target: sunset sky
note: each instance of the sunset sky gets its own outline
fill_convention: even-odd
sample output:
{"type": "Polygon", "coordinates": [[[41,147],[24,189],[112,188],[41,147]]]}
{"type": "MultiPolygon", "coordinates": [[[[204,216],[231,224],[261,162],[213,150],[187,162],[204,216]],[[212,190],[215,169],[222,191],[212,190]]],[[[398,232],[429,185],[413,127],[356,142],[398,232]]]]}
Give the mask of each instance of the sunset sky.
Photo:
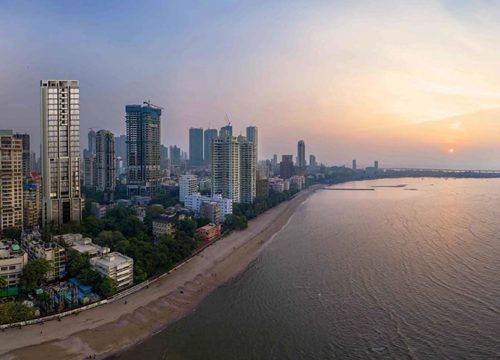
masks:
{"type": "Polygon", "coordinates": [[[80,80],[82,99],[82,147],[86,145],[87,128],[108,128],[116,134],[125,133],[124,105],[149,100],[166,108],[162,121],[162,142],[166,145],[177,144],[187,150],[189,126],[222,127],[227,112],[237,133],[250,123],[259,127],[262,159],[273,154],[296,153],[296,141],[304,138],[307,154],[315,153],[319,161],[329,164],[349,164],[354,157],[362,167],[378,159],[382,167],[419,167],[500,169],[500,8],[494,1],[277,1],[270,0],[234,1],[120,1],[113,1],[24,1],[2,1],[0,16],[0,127],[32,133],[35,145],[39,143],[39,83],[40,79],[63,78],[80,80]]]}

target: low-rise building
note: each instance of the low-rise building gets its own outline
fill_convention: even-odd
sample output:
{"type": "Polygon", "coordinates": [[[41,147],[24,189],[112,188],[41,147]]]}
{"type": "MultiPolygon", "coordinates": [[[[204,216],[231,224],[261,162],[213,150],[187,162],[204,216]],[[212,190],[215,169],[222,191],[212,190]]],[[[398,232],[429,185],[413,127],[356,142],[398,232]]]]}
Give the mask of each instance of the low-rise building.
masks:
{"type": "Polygon", "coordinates": [[[85,237],[85,238],[80,234],[64,234],[62,235],[54,236],[53,239],[54,241],[63,242],[67,246],[72,249],[82,254],[87,254],[91,257],[100,256],[110,253],[110,249],[107,247],[102,247],[98,245],[93,243],[91,238],[85,237]]]}
{"type": "Polygon", "coordinates": [[[219,224],[223,222],[224,218],[223,220],[221,213],[220,208],[217,202],[211,201],[204,201],[206,202],[202,202],[200,209],[200,218],[202,218],[209,219],[211,223],[219,224]]]}
{"type": "Polygon", "coordinates": [[[305,176],[295,175],[289,179],[291,189],[292,188],[293,188],[297,190],[301,190],[304,188],[305,184],[305,176]]]}
{"type": "Polygon", "coordinates": [[[117,290],[121,290],[133,284],[133,259],[118,252],[113,252],[103,256],[91,258],[90,261],[91,267],[96,271],[102,275],[110,278],[116,282],[117,286],[117,290]]]}
{"type": "Polygon", "coordinates": [[[27,253],[22,250],[20,246],[16,243],[8,240],[0,240],[0,278],[3,278],[7,281],[8,287],[17,287],[24,267],[28,261],[28,257],[27,253]]]}
{"type": "Polygon", "coordinates": [[[152,231],[154,236],[157,237],[163,235],[173,235],[175,231],[174,223],[175,217],[175,215],[171,215],[163,214],[156,219],[152,221],[152,231]]]}
{"type": "Polygon", "coordinates": [[[276,177],[271,177],[273,178],[269,178],[269,187],[272,191],[276,192],[280,192],[287,191],[290,189],[290,182],[288,179],[284,179],[276,177]]]}
{"type": "Polygon", "coordinates": [[[203,202],[214,202],[218,204],[222,218],[225,218],[226,215],[233,213],[233,204],[231,199],[226,199],[219,195],[215,195],[210,197],[208,196],[203,196],[199,193],[194,193],[185,197],[185,207],[186,207],[194,211],[195,216],[199,217],[200,215],[201,206],[203,202]]]}
{"type": "Polygon", "coordinates": [[[66,264],[67,260],[65,248],[60,245],[55,241],[45,242],[42,240],[40,232],[37,229],[30,232],[23,232],[22,237],[22,247],[28,254],[29,259],[40,259],[38,258],[46,259],[52,265],[52,269],[47,274],[47,280],[53,280],[57,278],[63,278],[66,274],[66,264]]]}
{"type": "Polygon", "coordinates": [[[106,216],[109,211],[114,208],[115,204],[100,204],[96,202],[92,202],[91,205],[90,209],[90,213],[94,216],[99,219],[101,219],[106,216]]]}
{"type": "Polygon", "coordinates": [[[215,224],[211,223],[197,229],[196,232],[197,236],[204,242],[208,242],[212,241],[216,238],[221,234],[221,225],[219,224],[215,224]]]}

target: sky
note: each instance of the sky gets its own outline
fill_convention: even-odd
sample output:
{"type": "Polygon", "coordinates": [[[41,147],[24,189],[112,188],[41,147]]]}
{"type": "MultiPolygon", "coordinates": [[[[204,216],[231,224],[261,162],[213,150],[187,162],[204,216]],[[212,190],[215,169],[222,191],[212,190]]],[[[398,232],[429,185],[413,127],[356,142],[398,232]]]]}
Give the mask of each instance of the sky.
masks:
{"type": "Polygon", "coordinates": [[[247,125],[259,126],[259,158],[267,158],[275,154],[296,154],[297,140],[304,139],[307,154],[315,154],[318,160],[327,164],[348,165],[356,158],[359,166],[367,166],[378,159],[381,167],[402,167],[500,169],[500,22],[500,4],[490,1],[328,1],[324,0],[180,1],[5,1],[0,2],[0,127],[31,134],[34,149],[39,145],[39,80],[44,79],[76,79],[80,81],[82,148],[87,145],[86,134],[89,128],[111,130],[117,135],[125,133],[124,106],[148,100],[165,108],[161,128],[162,143],[187,148],[189,127],[222,127],[229,116],[236,134],[244,133],[247,125]]]}

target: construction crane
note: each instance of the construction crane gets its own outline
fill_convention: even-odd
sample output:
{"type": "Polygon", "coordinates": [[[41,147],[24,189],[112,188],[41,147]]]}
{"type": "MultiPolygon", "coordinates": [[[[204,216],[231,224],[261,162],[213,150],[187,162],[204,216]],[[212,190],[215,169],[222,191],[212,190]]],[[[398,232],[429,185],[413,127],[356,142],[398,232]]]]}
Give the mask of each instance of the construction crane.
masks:
{"type": "Polygon", "coordinates": [[[231,126],[231,122],[229,117],[227,113],[225,115],[225,119],[227,123],[226,127],[227,126],[231,126]]]}
{"type": "Polygon", "coordinates": [[[164,108],[160,106],[153,104],[152,104],[150,100],[146,100],[148,101],[144,101],[143,104],[148,105],[148,107],[152,107],[157,108],[163,110],[164,108]]]}

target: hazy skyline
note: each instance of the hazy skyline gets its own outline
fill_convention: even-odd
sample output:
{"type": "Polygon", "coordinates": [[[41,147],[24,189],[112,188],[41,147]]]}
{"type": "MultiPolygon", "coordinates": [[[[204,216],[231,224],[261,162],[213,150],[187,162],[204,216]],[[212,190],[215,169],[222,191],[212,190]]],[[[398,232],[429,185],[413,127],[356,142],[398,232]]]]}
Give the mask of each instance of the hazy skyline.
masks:
{"type": "Polygon", "coordinates": [[[218,127],[225,125],[225,113],[231,118],[236,136],[248,125],[259,126],[260,159],[283,153],[295,154],[297,140],[305,139],[307,155],[313,152],[322,163],[348,165],[354,157],[361,168],[378,159],[382,166],[404,166],[500,169],[500,75],[498,71],[500,26],[497,22],[500,7],[489,1],[408,1],[403,4],[393,1],[366,2],[328,1],[195,1],[143,2],[121,1],[69,3],[50,1],[29,2],[3,1],[0,16],[0,127],[31,134],[35,151],[39,143],[39,80],[56,78],[80,80],[81,90],[81,146],[85,147],[88,128],[109,129],[117,135],[125,133],[124,106],[149,99],[165,108],[162,118],[162,142],[166,145],[178,144],[187,152],[189,126],[218,127]]]}

